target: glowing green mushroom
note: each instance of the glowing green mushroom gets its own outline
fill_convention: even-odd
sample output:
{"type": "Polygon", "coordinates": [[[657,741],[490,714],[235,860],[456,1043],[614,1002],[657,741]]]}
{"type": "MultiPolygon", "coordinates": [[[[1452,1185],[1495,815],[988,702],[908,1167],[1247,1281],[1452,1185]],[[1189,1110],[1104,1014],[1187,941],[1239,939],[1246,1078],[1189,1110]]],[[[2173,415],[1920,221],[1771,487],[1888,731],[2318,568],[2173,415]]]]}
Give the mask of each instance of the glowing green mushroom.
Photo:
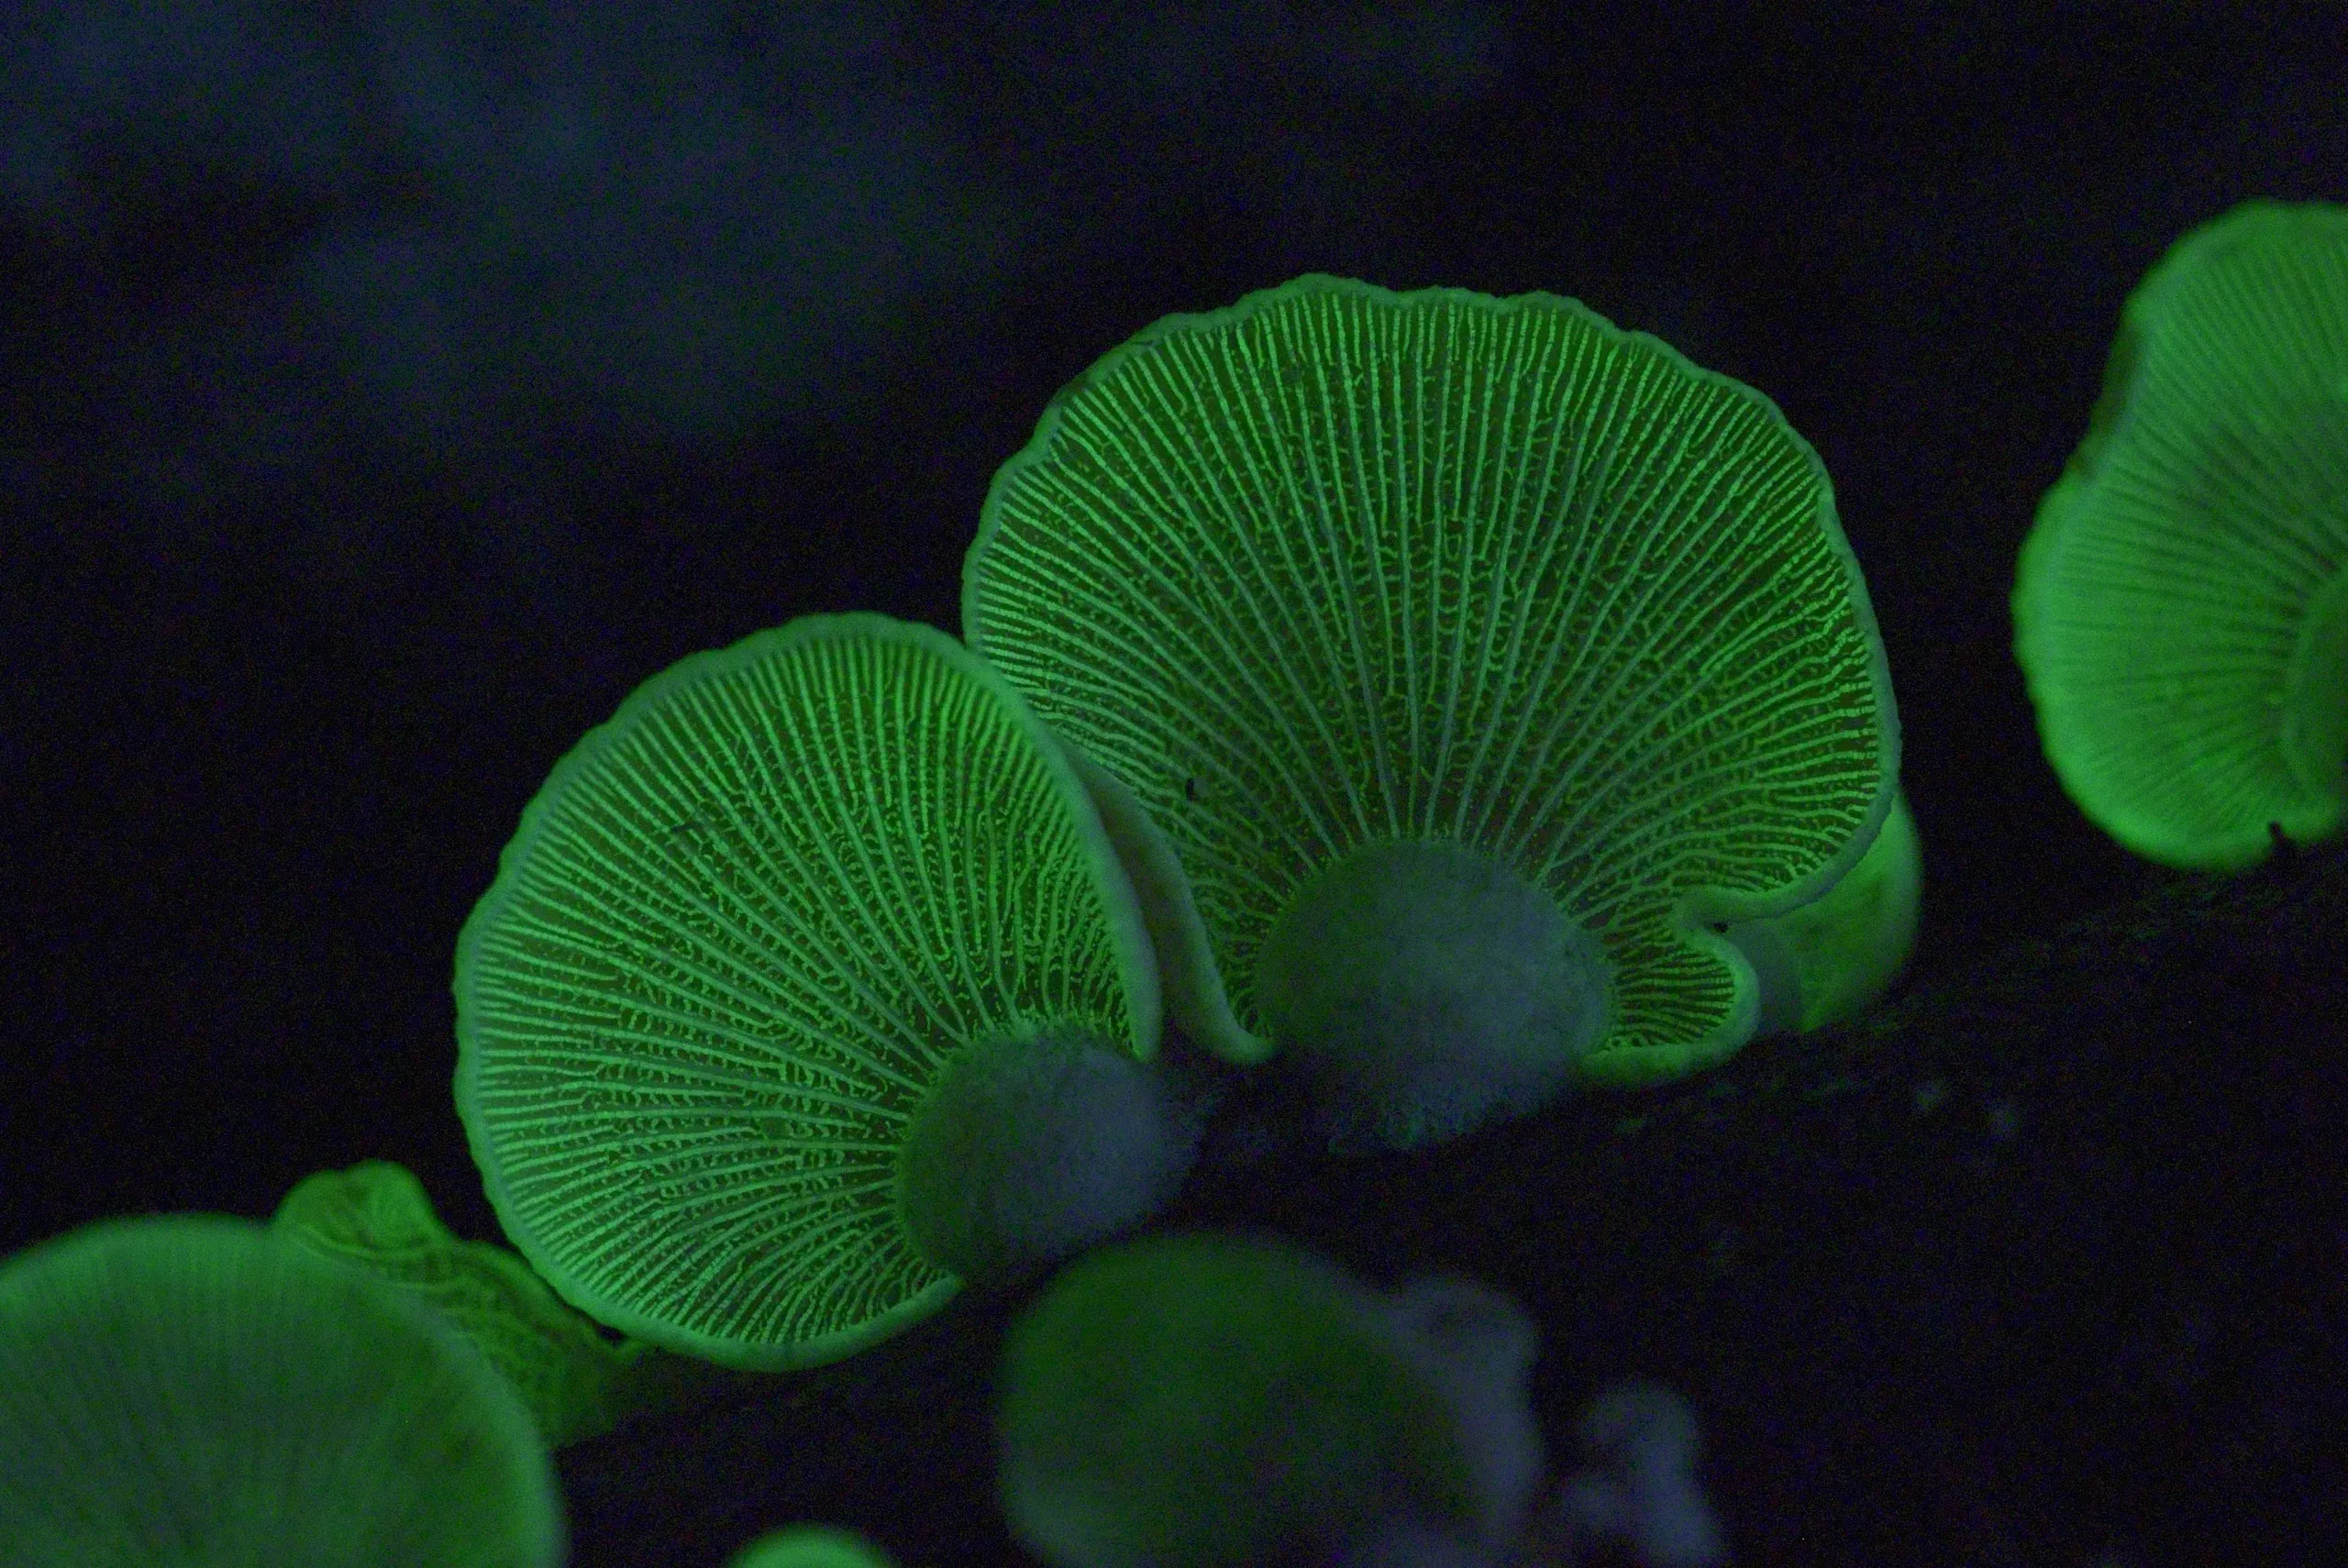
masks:
{"type": "Polygon", "coordinates": [[[1058,396],[1029,446],[997,474],[965,572],[964,631],[1063,737],[1129,789],[1180,858],[1227,999],[1189,995],[1170,966],[1168,1010],[1298,1055],[1317,1082],[1332,1142],[1410,1144],[1532,1108],[1577,1079],[1627,1087],[1678,1077],[1731,1055],[1754,1032],[1759,993],[1750,966],[1720,928],[1802,905],[1859,859],[1888,809],[1898,767],[1897,722],[1880,639],[1820,459],[1765,397],[1567,299],[1434,290],[1405,294],[1314,275],[1205,315],[1168,317],[1107,356],[1058,396]]]}
{"type": "Polygon", "coordinates": [[[559,1447],[604,1433],[637,1410],[668,1405],[706,1383],[714,1368],[666,1353],[641,1341],[608,1341],[592,1321],[560,1302],[518,1256],[505,1248],[459,1239],[443,1226],[414,1173],[394,1163],[370,1160],[343,1171],[316,1173],[294,1187],[271,1220],[271,1228],[315,1251],[360,1268],[426,1306],[472,1342],[515,1388],[548,1446],[559,1447]]]}
{"type": "Polygon", "coordinates": [[[555,1289],[590,1316],[664,1347],[748,1368],[798,1366],[845,1355],[936,1310],[966,1277],[1017,1273],[1137,1221],[1169,1197],[1195,1147],[1159,1077],[1146,1068],[1159,1038],[1159,999],[1151,948],[1131,884],[1074,768],[1013,690],[957,642],[930,628],[860,614],[807,618],[682,662],[648,681],[559,764],[532,805],[458,944],[458,1101],[490,1197],[514,1242],[555,1289]]]}
{"type": "Polygon", "coordinates": [[[2180,239],[2130,295],[2086,437],[2042,503],[2019,563],[2012,602],[2017,644],[2049,761],[2086,815],[2132,851],[2176,867],[2234,868],[2265,857],[2276,828],[2304,843],[2348,825],[2348,207],[2247,203],[2180,239]]]}
{"type": "Polygon", "coordinates": [[[1888,990],[1906,965],[1917,932],[1922,888],[1921,845],[1904,794],[1895,794],[1891,810],[1862,859],[1819,899],[1780,916],[1730,927],[1726,933],[1752,965],[1760,983],[1761,999],[1757,1033],[1803,1032],[1852,1021],[1888,990]]]}
{"type": "Polygon", "coordinates": [[[795,1525],[770,1531],[747,1546],[728,1561],[727,1568],[892,1568],[892,1559],[855,1531],[817,1525],[795,1525]]]}
{"type": "Polygon", "coordinates": [[[1011,1327],[998,1382],[999,1491],[1014,1535],[1057,1568],[1235,1568],[1264,1562],[1454,1561],[1445,1556],[1379,1556],[1380,1542],[1501,1555],[1523,1529],[1544,1465],[1527,1389],[1538,1336],[1513,1302],[1465,1280],[1421,1279],[1389,1296],[1371,1291],[1324,1259],[1268,1238],[1201,1233],[1150,1237],[1094,1251],[1064,1270],[1011,1327]]]}
{"type": "Polygon", "coordinates": [[[13,1568],[153,1568],[160,1564],[294,1564],[320,1568],[551,1568],[564,1558],[564,1533],[550,1462],[515,1392],[466,1341],[383,1285],[245,1220],[191,1215],[105,1221],[34,1246],[0,1264],[0,1556],[13,1568]]]}

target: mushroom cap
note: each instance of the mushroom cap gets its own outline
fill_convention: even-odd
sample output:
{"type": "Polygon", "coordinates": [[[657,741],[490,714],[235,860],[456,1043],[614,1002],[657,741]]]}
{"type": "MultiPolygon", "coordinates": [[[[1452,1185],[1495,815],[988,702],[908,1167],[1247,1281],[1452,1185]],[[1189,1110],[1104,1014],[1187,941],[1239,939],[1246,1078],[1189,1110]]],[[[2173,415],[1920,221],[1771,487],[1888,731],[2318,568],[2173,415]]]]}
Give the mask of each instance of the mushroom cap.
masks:
{"type": "Polygon", "coordinates": [[[1011,1325],[997,1386],[1001,1495],[1013,1534],[1058,1568],[1205,1568],[1275,1561],[1278,1549],[1317,1551],[1325,1558],[1395,1514],[1472,1529],[1480,1501],[1457,1418],[1440,1389],[1394,1344],[1394,1328],[1360,1286],[1325,1259],[1270,1238],[1213,1232],[1152,1236],[1093,1250],[1065,1269],[1011,1325]]]}
{"type": "Polygon", "coordinates": [[[896,1162],[910,1115],[949,1057],[967,1045],[1073,1028],[1146,1059],[1160,1030],[1156,973],[1131,885],[1071,766],[1014,691],[960,645],[935,629],[864,613],[805,618],[683,661],[648,680],[560,762],[530,806],[457,947],[458,1103],[489,1196],[510,1238],[556,1291],[592,1317],[670,1349],[754,1370],[810,1364],[844,1356],[936,1310],[959,1282],[916,1252],[897,1218],[896,1162]]]}
{"type": "Polygon", "coordinates": [[[774,1529],[752,1541],[729,1560],[726,1568],[890,1568],[890,1557],[856,1532],[834,1527],[803,1524],[774,1529]]]}
{"type": "Polygon", "coordinates": [[[1854,1020],[1888,991],[1908,962],[1918,927],[1922,889],[1921,844],[1904,792],[1895,794],[1891,810],[1860,861],[1820,898],[1783,915],[1731,928],[1728,934],[1751,961],[1762,982],[1760,1033],[1807,1032],[1854,1020]]]}
{"type": "Polygon", "coordinates": [[[1229,1034],[1264,1037],[1255,966],[1268,933],[1308,877],[1363,845],[1394,839],[1453,840],[1497,856],[1599,939],[1613,969],[1613,1015],[1580,1076],[1622,1086],[1671,1079],[1729,1055],[1752,1033],[1758,998],[1749,965],[1709,923],[1756,918],[1806,902],[1857,858],[1888,806],[1898,770],[1898,724],[1880,638],[1821,461],[1767,398],[1565,298],[1436,289],[1404,294],[1315,274],[1202,315],[1168,316],[1113,351],[1058,394],[1029,445],[996,475],[965,570],[964,632],[1055,731],[1129,788],[1180,857],[1228,999],[1169,996],[1175,1016],[1224,1008],[1229,1034]]]}
{"type": "Polygon", "coordinates": [[[465,1340],[387,1286],[250,1221],[208,1214],[106,1220],[33,1246],[0,1264],[0,1539],[11,1568],[145,1568],[157,1563],[295,1563],[327,1568],[551,1568],[564,1558],[565,1532],[550,1461],[515,1391],[465,1340]]]}
{"type": "Polygon", "coordinates": [[[559,1447],[606,1432],[635,1409],[679,1394],[714,1371],[703,1364],[663,1355],[642,1341],[610,1342],[589,1319],[561,1302],[519,1256],[507,1248],[459,1238],[446,1229],[413,1172],[392,1161],[365,1161],[344,1170],[315,1173],[295,1185],[270,1220],[271,1228],[312,1250],[360,1268],[433,1310],[470,1341],[515,1387],[548,1447],[559,1447]]]}
{"type": "Polygon", "coordinates": [[[2041,505],[2020,557],[2012,601],[2017,648],[2051,766],[2088,817],[2133,852],[2178,867],[2235,868],[2259,861],[2271,848],[2270,823],[2300,842],[2330,835],[2348,820],[2348,207],[2254,201],[2184,236],[2129,296],[2086,436],[2041,505]]]}

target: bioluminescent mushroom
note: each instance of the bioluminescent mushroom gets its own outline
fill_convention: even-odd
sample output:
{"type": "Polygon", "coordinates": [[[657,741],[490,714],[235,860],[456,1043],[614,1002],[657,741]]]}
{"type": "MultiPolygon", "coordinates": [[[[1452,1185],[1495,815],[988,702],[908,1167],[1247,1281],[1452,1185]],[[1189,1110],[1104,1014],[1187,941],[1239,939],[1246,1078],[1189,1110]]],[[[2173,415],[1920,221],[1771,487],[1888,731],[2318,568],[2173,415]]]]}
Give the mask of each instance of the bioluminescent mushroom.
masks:
{"type": "Polygon", "coordinates": [[[456,1237],[442,1224],[414,1173],[393,1162],[367,1161],[345,1170],[313,1174],[293,1187],[270,1220],[272,1229],[317,1252],[364,1270],[429,1308],[471,1342],[514,1386],[548,1445],[558,1448],[604,1432],[636,1411],[671,1404],[708,1380],[712,1367],[658,1350],[642,1341],[608,1341],[592,1321],[559,1300],[521,1258],[507,1249],[456,1237]]]}
{"type": "Polygon", "coordinates": [[[159,1564],[297,1564],[323,1568],[551,1568],[564,1558],[565,1536],[550,1460],[516,1394],[468,1342],[390,1287],[251,1222],[221,1216],[184,1215],[101,1222],[36,1245],[0,1264],[0,1556],[13,1568],[152,1568],[159,1564]]]}
{"type": "Polygon", "coordinates": [[[1752,964],[1762,992],[1757,1034],[1803,1032],[1852,1021],[1878,999],[1897,980],[1915,943],[1922,889],[1921,845],[1904,793],[1897,794],[1877,834],[1861,859],[1818,900],[1775,918],[1730,927],[1725,933],[1752,964]]]}
{"type": "Polygon", "coordinates": [[[794,1525],[770,1531],[741,1549],[727,1563],[725,1568],[892,1568],[890,1557],[858,1534],[837,1528],[814,1525],[794,1525]]]}
{"type": "Polygon", "coordinates": [[[2239,868],[2265,857],[2276,829],[2301,842],[2334,834],[2348,822],[2348,207],[2251,201],[2182,237],[2130,294],[2085,438],[2041,504],[2020,558],[2012,600],[2016,645],[2050,764],[2088,818],[2133,852],[2177,867],[2239,868]]]}
{"type": "Polygon", "coordinates": [[[934,1311],[965,1278],[1014,1274],[1140,1220],[1170,1197],[1196,1147],[1191,1120],[1149,1067],[1161,1027],[1153,952],[1130,880],[1073,766],[1014,691],[958,643],[932,628],[858,614],[812,617],[687,659],[649,680],[559,763],[525,817],[458,944],[458,1102],[490,1197],[511,1239],[559,1295],[599,1320],[671,1349],[752,1369],[803,1365],[845,1355],[934,1311]]]}
{"type": "Polygon", "coordinates": [[[1212,314],[1160,320],[1069,384],[992,485],[965,570],[964,632],[1059,734],[1133,792],[1186,873],[1223,994],[1198,995],[1168,966],[1168,1013],[1228,1056],[1246,1036],[1299,1057],[1316,1083],[1331,1143],[1412,1145],[1537,1106],[1575,1080],[1629,1087],[1682,1077],[1739,1049],[1759,1013],[1755,977],[1720,928],[1805,904],[1860,858],[1888,808],[1898,772],[1898,725],[1882,646],[1819,458],[1763,395],[1557,296],[1391,292],[1312,275],[1212,314]]]}
{"type": "Polygon", "coordinates": [[[1320,1257],[1269,1239],[1209,1233],[1151,1237],[1095,1251],[1070,1265],[1015,1320],[1005,1344],[998,1402],[1001,1498],[1015,1536],[1058,1568],[1219,1568],[1272,1561],[1375,1561],[1381,1542],[1448,1543],[1469,1556],[1512,1541],[1525,1522],[1543,1465],[1526,1389],[1536,1341],[1531,1323],[1505,1298],[1462,1280],[1422,1280],[1388,1297],[1370,1291],[1320,1257]]]}

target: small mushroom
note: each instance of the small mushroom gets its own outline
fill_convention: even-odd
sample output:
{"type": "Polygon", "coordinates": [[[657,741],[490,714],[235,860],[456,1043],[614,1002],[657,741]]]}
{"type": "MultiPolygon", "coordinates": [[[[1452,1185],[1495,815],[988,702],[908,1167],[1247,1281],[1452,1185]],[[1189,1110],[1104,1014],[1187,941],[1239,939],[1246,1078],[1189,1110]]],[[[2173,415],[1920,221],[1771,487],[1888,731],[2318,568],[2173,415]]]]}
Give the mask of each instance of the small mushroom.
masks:
{"type": "Polygon", "coordinates": [[[804,1524],[785,1527],[768,1532],[748,1545],[728,1561],[726,1568],[892,1568],[892,1559],[858,1533],[836,1527],[804,1524]]]}
{"type": "Polygon", "coordinates": [[[1381,1296],[1320,1256],[1272,1238],[1206,1232],[1147,1237],[1094,1251],[1062,1271],[1011,1326],[998,1381],[999,1488],[1014,1536],[1056,1568],[1235,1568],[1243,1564],[1352,1562],[1390,1537],[1448,1542],[1468,1554],[1498,1553],[1519,1531],[1541,1474],[1540,1437],[1530,1414],[1528,1383],[1535,1336],[1529,1320],[1507,1298],[1461,1281],[1422,1281],[1381,1296]]]}

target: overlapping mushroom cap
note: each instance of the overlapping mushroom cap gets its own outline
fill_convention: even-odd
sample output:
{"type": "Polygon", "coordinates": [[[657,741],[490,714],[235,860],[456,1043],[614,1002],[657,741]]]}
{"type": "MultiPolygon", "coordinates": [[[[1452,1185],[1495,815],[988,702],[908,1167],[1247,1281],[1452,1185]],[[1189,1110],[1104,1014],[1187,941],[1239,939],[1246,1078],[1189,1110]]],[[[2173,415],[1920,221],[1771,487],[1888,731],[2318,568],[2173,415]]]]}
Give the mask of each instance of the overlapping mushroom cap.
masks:
{"type": "Polygon", "coordinates": [[[2301,842],[2331,834],[2348,822],[2348,208],[2248,203],[2182,238],[2130,295],[2086,437],[2042,505],[2020,558],[2012,601],[2017,645],[2049,760],[2083,812],[2132,851],[2177,867],[2231,868],[2263,859],[2271,845],[2270,823],[2301,842]]]}
{"type": "Polygon", "coordinates": [[[955,1290],[958,1277],[909,1234],[904,1189],[993,1204],[999,1188],[938,1166],[962,1153],[995,1158],[990,1178],[1062,1185],[1075,1216],[1111,1230],[1162,1197],[1168,1159],[1152,1126],[1071,1126],[1024,1165],[1003,1154],[1052,1120],[1032,1113],[993,1137],[944,1116],[921,1182],[908,1176],[908,1139],[948,1085],[961,1111],[1040,1105],[1079,1118],[1126,1093],[1113,1066],[1153,1054],[1160,1027],[1155,967],[1131,886],[1072,767],[1014,692],[957,642],[929,628],[859,614],[807,618],[682,662],[648,682],[559,765],[526,816],[458,944],[458,1100],[487,1189],[509,1235],[550,1285],[589,1315],[670,1348],[750,1368],[804,1364],[844,1355],[932,1311],[955,1290]],[[1010,1076],[959,1070],[982,1045],[1010,1076]]]}
{"type": "MultiPolygon", "coordinates": [[[[1719,929],[1803,903],[1859,858],[1888,808],[1897,776],[1897,722],[1880,640],[1820,460],[1764,396],[1563,298],[1433,290],[1406,294],[1312,275],[1205,315],[1168,317],[1110,354],[1063,392],[992,487],[965,572],[964,633],[1060,734],[1129,789],[1180,857],[1229,1004],[1168,990],[1168,1011],[1229,1056],[1279,1035],[1259,969],[1271,947],[1287,984],[1344,966],[1342,953],[1282,954],[1283,922],[1327,933],[1408,926],[1404,944],[1440,967],[1466,944],[1515,944],[1534,961],[1485,963],[1468,991],[1527,996],[1558,963],[1593,968],[1590,987],[1562,984],[1501,1033],[1556,1032],[1569,1077],[1625,1086],[1673,1078],[1733,1053],[1755,1028],[1755,977],[1719,929]],[[1440,885],[1432,896],[1392,896],[1412,877],[1440,885]]],[[[1496,1110],[1522,1110],[1559,1087],[1556,1065],[1503,1062],[1482,1104],[1456,1083],[1407,1086],[1375,1137],[1392,1143],[1444,1135],[1496,1110]]],[[[1437,1034],[1479,999],[1450,996],[1424,1008],[1437,1034]]]]}
{"type": "Polygon", "coordinates": [[[1821,898],[1782,915],[1733,926],[1726,933],[1754,966],[1762,991],[1758,1032],[1764,1034],[1803,1032],[1851,1021],[1881,998],[1899,977],[1915,942],[1922,896],[1922,855],[1917,828],[1903,794],[1895,792],[1892,807],[1865,856],[1821,898]]]}
{"type": "Polygon", "coordinates": [[[635,1412],[681,1400],[714,1374],[706,1364],[662,1353],[642,1341],[611,1342],[587,1319],[558,1300],[521,1258],[506,1248],[457,1238],[443,1225],[415,1176],[396,1163],[367,1160],[346,1170],[316,1173],[294,1186],[271,1217],[271,1229],[314,1251],[359,1269],[428,1309],[471,1342],[516,1390],[548,1447],[559,1447],[604,1433],[635,1412]]]}
{"type": "Polygon", "coordinates": [[[319,1568],[550,1568],[563,1561],[565,1536],[550,1462],[515,1392],[468,1342],[387,1286],[249,1221],[205,1214],[105,1221],[27,1249],[0,1265],[0,1556],[13,1568],[151,1568],[160,1564],[301,1564],[319,1568]]]}

